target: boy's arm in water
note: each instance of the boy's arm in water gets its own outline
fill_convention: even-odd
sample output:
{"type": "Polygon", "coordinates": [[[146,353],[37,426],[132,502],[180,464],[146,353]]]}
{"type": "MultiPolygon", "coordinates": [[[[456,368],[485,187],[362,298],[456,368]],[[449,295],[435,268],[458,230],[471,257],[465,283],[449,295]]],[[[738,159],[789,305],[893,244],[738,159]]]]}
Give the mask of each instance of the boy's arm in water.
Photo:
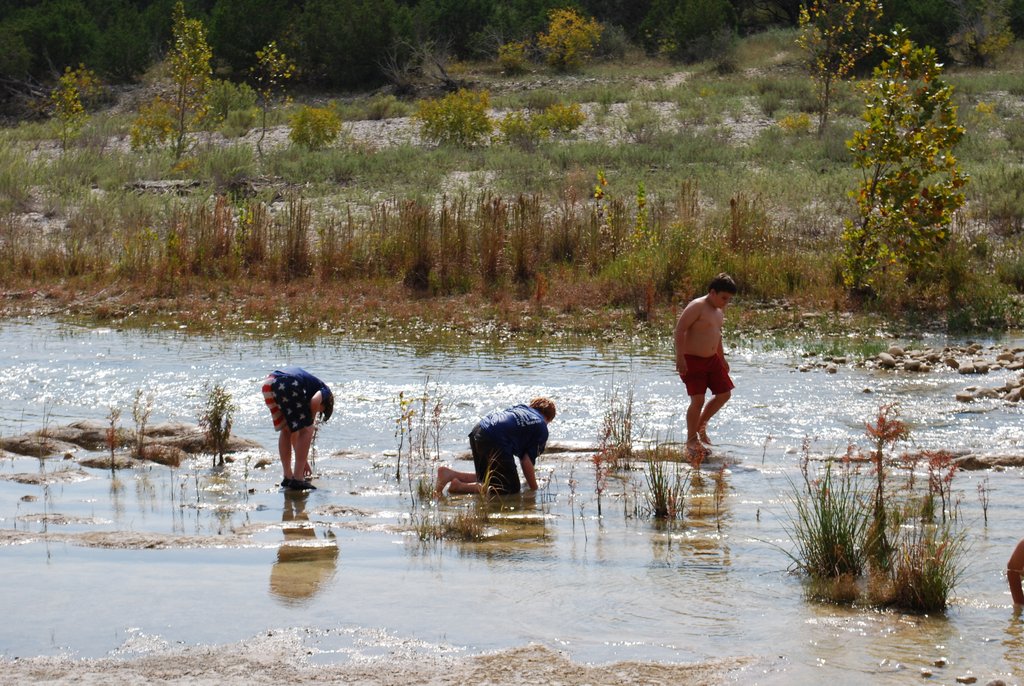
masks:
{"type": "Polygon", "coordinates": [[[535,491],[538,490],[538,484],[533,463],[529,456],[520,457],[520,462],[523,473],[530,488],[535,491]]]}

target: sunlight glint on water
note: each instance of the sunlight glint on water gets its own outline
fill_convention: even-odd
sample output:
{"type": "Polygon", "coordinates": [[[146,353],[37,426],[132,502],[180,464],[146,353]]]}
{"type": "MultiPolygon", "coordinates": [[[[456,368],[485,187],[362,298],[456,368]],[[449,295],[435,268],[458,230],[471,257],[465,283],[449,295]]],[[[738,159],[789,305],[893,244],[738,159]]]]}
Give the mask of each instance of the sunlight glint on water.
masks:
{"type": "MultiPolygon", "coordinates": [[[[638,435],[678,440],[684,400],[667,341],[656,349],[537,347],[440,349],[337,339],[311,345],[244,338],[221,340],[164,332],[151,334],[75,328],[38,321],[4,323],[0,329],[0,436],[83,419],[105,420],[112,406],[122,409],[122,426],[131,425],[131,405],[138,388],[154,397],[153,421],[196,421],[208,383],[223,383],[239,404],[233,431],[273,449],[275,441],[257,385],[270,369],[297,362],[322,377],[336,391],[336,414],[318,438],[318,489],[296,514],[275,486],[278,469],[252,470],[252,455],[216,475],[205,457],[173,471],[154,465],[116,474],[84,469],[82,478],[39,487],[0,479],[0,527],[75,534],[117,531],[244,540],[245,546],[119,550],[54,540],[0,548],[4,569],[25,587],[18,597],[2,595],[0,613],[25,619],[0,629],[0,650],[9,657],[72,651],[88,657],[122,649],[139,630],[174,643],[222,643],[242,640],[271,627],[304,626],[323,631],[372,632],[418,640],[426,652],[452,645],[476,652],[540,641],[593,663],[622,659],[689,661],[736,655],[762,656],[772,684],[817,679],[870,678],[873,683],[905,683],[939,656],[949,659],[945,682],[968,670],[988,679],[1024,670],[1020,623],[1010,610],[1002,570],[1012,544],[1020,537],[1022,483],[1019,471],[961,474],[957,481],[972,548],[968,570],[948,615],[929,618],[820,605],[804,600],[799,580],[787,573],[786,502],[800,444],[809,436],[817,453],[841,453],[850,441],[863,444],[863,426],[883,403],[898,401],[920,447],[1015,451],[1024,440],[1020,408],[993,400],[962,406],[952,396],[968,383],[948,369],[917,377],[844,366],[835,374],[796,372],[800,358],[786,349],[729,349],[737,391],[712,428],[732,464],[720,512],[690,510],[684,526],[666,530],[629,510],[634,493],[617,481],[602,495],[603,518],[598,521],[593,472],[587,453],[549,453],[538,465],[552,482],[541,495],[525,498],[495,524],[496,538],[479,543],[445,543],[425,548],[403,532],[410,508],[406,485],[393,482],[397,395],[429,392],[447,403],[443,460],[466,450],[465,435],[481,414],[543,393],[560,405],[551,441],[595,445],[609,397],[633,387],[638,435]],[[982,525],[976,485],[987,477],[991,491],[988,527],[982,525]],[[327,550],[308,565],[288,561],[310,553],[303,545],[327,550]],[[282,578],[312,594],[282,597],[282,578]],[[338,508],[357,508],[363,515],[339,514],[338,508]]],[[[74,468],[68,461],[0,460],[0,476],[74,468]]],[[[330,660],[353,654],[334,649],[338,634],[310,633],[311,650],[330,660]]],[[[996,387],[1011,373],[997,372],[971,382],[996,387]]],[[[442,513],[472,505],[457,497],[442,504],[442,513]]]]}

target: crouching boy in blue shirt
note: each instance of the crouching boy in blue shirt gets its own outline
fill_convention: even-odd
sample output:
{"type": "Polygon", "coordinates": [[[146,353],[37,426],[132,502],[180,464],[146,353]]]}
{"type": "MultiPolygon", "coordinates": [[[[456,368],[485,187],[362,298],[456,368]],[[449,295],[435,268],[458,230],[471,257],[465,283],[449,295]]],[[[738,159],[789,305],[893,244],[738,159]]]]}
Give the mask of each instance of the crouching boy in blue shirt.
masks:
{"type": "Polygon", "coordinates": [[[550,399],[541,397],[530,401],[528,405],[521,404],[486,415],[470,432],[469,439],[474,460],[475,472],[460,472],[444,466],[438,468],[435,492],[439,497],[447,485],[451,494],[482,493],[486,485],[488,493],[500,495],[519,493],[521,486],[515,462],[517,456],[529,489],[538,490],[538,485],[534,468],[539,455],[544,451],[548,435],[548,424],[556,415],[555,405],[550,399]]]}

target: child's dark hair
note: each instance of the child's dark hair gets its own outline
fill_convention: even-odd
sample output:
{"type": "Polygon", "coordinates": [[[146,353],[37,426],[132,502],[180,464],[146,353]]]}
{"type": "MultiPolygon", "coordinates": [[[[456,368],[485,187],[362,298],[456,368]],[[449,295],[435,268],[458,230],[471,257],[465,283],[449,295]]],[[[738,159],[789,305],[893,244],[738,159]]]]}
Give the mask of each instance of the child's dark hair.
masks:
{"type": "Polygon", "coordinates": [[[722,272],[715,276],[709,284],[708,291],[713,290],[717,292],[726,292],[735,295],[737,291],[737,287],[733,278],[726,273],[722,272]]]}

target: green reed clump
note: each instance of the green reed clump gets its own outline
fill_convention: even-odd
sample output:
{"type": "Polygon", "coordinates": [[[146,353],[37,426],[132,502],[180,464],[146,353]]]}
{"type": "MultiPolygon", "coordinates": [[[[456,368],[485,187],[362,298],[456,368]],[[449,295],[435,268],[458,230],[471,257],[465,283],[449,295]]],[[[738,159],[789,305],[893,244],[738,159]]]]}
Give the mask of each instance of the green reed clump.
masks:
{"type": "Polygon", "coordinates": [[[893,557],[888,587],[879,600],[904,610],[923,613],[945,611],[954,587],[964,571],[965,533],[950,521],[940,525],[922,524],[900,527],[895,543],[896,553],[893,557]]]}
{"type": "Polygon", "coordinates": [[[808,576],[810,594],[836,601],[851,602],[863,598],[874,604],[889,605],[913,612],[943,611],[963,569],[964,535],[953,499],[952,484],[956,468],[949,454],[941,450],[902,455],[897,461],[887,455],[894,445],[909,436],[895,405],[882,405],[874,422],[865,425],[873,449],[857,461],[852,445],[842,461],[827,460],[812,474],[808,447],[805,441],[801,484],[794,487],[794,510],[790,515],[789,528],[796,550],[787,553],[796,568],[808,576]],[[915,479],[915,470],[923,463],[927,465],[929,478],[923,482],[915,479]],[[870,473],[861,473],[858,465],[870,466],[870,473]],[[867,591],[858,583],[867,578],[867,591]]]}
{"type": "Polygon", "coordinates": [[[846,576],[860,577],[868,564],[864,545],[871,517],[869,508],[860,495],[861,485],[858,473],[847,463],[837,464],[829,459],[813,476],[804,470],[802,484],[794,489],[798,492],[794,500],[795,511],[790,515],[790,532],[797,550],[789,555],[795,567],[814,580],[833,579],[846,576]]]}
{"type": "Polygon", "coordinates": [[[420,542],[427,542],[445,540],[468,541],[475,541],[483,539],[488,521],[488,514],[485,508],[473,506],[448,515],[438,515],[434,513],[427,513],[413,516],[412,521],[413,529],[420,542]]]}
{"type": "Polygon", "coordinates": [[[644,493],[649,512],[655,519],[674,520],[683,519],[685,502],[689,484],[689,473],[684,473],[682,465],[678,462],[670,459],[670,451],[660,445],[656,445],[648,454],[646,459],[645,476],[647,491],[644,493]]]}

